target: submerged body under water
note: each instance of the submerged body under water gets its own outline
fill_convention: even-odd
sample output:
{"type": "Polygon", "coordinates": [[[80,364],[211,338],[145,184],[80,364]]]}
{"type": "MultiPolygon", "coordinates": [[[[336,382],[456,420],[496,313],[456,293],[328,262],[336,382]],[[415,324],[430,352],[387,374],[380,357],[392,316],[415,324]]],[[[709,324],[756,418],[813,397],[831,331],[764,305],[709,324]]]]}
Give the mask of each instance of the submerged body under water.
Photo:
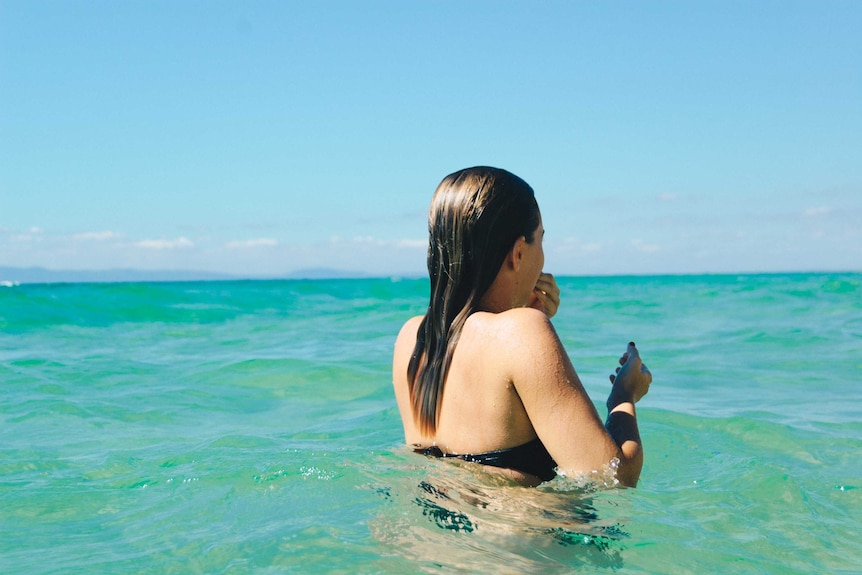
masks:
{"type": "Polygon", "coordinates": [[[553,321],[590,396],[601,406],[609,389],[607,377],[628,340],[636,341],[655,377],[650,394],[638,405],[646,460],[638,489],[605,489],[606,473],[587,481],[561,477],[533,489],[510,486],[474,464],[429,459],[406,450],[390,384],[391,349],[400,324],[426,307],[426,280],[367,280],[18,285],[0,286],[0,571],[12,573],[287,573],[291,572],[370,573],[432,572],[566,573],[572,570],[629,573],[857,573],[862,566],[862,274],[790,274],[775,275],[559,278],[563,304],[553,321]]]}

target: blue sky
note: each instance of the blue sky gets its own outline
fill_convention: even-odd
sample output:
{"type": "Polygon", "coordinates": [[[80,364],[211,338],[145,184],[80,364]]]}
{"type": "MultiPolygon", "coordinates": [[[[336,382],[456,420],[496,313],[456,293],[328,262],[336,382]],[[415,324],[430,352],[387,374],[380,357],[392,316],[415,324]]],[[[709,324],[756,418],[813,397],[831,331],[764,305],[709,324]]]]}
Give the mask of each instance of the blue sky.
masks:
{"type": "Polygon", "coordinates": [[[482,163],[510,169],[535,188],[546,225],[546,271],[562,274],[862,270],[862,2],[491,2],[304,2],[0,1],[0,266],[40,266],[55,269],[188,269],[272,277],[305,268],[330,267],[387,275],[423,273],[427,205],[439,179],[457,169],[482,163]]]}

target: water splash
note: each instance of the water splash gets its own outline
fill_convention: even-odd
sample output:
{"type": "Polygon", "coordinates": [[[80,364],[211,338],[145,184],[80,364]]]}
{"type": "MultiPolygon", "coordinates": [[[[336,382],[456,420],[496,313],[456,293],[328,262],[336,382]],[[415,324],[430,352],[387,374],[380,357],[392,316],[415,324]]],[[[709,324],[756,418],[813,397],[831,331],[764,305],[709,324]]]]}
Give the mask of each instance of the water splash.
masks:
{"type": "Polygon", "coordinates": [[[620,483],[617,477],[618,470],[620,462],[618,458],[613,458],[609,463],[599,469],[586,472],[569,473],[564,470],[557,469],[557,478],[540,486],[543,490],[564,492],[575,491],[586,493],[591,493],[601,490],[618,487],[620,483]]]}

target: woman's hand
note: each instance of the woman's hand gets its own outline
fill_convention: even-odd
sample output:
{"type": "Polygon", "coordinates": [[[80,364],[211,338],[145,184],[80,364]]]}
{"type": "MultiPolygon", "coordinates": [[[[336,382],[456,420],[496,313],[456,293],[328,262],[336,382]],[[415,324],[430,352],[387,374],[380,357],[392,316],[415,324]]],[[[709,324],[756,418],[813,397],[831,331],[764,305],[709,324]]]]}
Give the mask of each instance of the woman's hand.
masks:
{"type": "Polygon", "coordinates": [[[560,290],[552,274],[542,272],[533,291],[533,296],[529,306],[542,311],[551,319],[556,313],[560,304],[560,290]]]}
{"type": "Polygon", "coordinates": [[[628,402],[635,403],[648,393],[652,378],[651,372],[642,361],[634,342],[630,342],[625,353],[621,357],[619,361],[621,367],[616,368],[616,373],[609,376],[613,387],[607,403],[608,409],[611,410],[621,403],[628,402]]]}

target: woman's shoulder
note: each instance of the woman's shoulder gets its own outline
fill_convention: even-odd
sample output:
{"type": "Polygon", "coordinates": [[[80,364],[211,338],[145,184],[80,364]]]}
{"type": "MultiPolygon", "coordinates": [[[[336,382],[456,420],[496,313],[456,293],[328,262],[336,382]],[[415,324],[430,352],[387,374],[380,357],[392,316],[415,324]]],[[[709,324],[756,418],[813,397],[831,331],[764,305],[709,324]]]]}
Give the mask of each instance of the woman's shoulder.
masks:
{"type": "Polygon", "coordinates": [[[504,350],[508,353],[518,355],[527,350],[536,350],[534,343],[556,338],[555,332],[549,319],[542,311],[531,308],[515,308],[497,313],[476,313],[468,321],[471,336],[480,340],[486,345],[491,344],[498,350],[504,350]]]}
{"type": "MultiPolygon", "coordinates": [[[[468,319],[461,340],[477,338],[486,343],[494,341],[498,344],[508,343],[504,347],[524,348],[524,342],[535,341],[541,339],[543,335],[556,338],[556,334],[550,320],[544,312],[533,308],[524,307],[510,309],[499,313],[481,312],[474,313],[468,319]]],[[[403,324],[396,341],[396,348],[409,348],[411,355],[416,339],[418,329],[425,316],[416,316],[409,319],[403,324]]]]}
{"type": "Polygon", "coordinates": [[[411,355],[415,344],[419,327],[424,316],[415,316],[405,322],[399,332],[395,344],[396,352],[400,349],[407,349],[411,355]]]}
{"type": "Polygon", "coordinates": [[[411,336],[415,339],[419,326],[422,321],[424,316],[414,316],[407,320],[403,325],[400,330],[398,335],[398,339],[401,340],[405,336],[411,336]]]}
{"type": "Polygon", "coordinates": [[[497,332],[509,336],[513,333],[520,333],[524,330],[542,330],[553,329],[549,319],[545,313],[537,309],[526,307],[519,307],[496,313],[489,313],[475,314],[480,322],[487,325],[497,332]]]}

